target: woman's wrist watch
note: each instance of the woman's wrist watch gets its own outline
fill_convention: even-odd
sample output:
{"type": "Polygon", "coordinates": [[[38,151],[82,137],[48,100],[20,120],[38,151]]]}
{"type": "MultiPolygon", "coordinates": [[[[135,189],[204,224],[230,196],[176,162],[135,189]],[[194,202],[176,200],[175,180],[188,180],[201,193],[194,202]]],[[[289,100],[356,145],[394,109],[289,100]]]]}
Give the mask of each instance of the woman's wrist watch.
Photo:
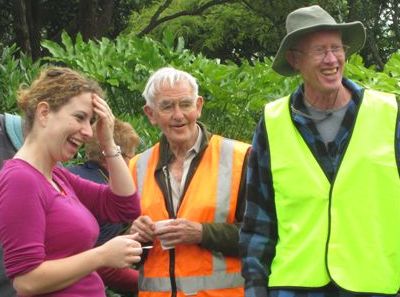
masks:
{"type": "Polygon", "coordinates": [[[121,154],[121,150],[120,146],[116,145],[111,151],[107,151],[107,152],[103,150],[102,153],[102,155],[106,158],[112,158],[120,156],[122,153],[121,154]]]}

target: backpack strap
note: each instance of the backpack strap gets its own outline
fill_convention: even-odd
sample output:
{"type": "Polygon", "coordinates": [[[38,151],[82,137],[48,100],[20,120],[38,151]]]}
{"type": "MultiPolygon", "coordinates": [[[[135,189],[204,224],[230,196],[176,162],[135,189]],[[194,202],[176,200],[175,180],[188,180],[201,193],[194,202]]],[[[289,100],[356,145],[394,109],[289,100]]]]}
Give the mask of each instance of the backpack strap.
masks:
{"type": "Polygon", "coordinates": [[[5,130],[11,141],[16,150],[18,150],[22,145],[24,141],[23,131],[22,126],[22,120],[20,116],[18,115],[13,115],[8,113],[4,113],[5,130]]]}

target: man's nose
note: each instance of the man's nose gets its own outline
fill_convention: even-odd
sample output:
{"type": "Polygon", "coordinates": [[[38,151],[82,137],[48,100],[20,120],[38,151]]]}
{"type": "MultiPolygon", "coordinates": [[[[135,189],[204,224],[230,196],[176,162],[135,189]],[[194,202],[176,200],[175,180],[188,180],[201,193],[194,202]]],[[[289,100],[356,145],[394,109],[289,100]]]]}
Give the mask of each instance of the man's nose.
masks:
{"type": "Polygon", "coordinates": [[[183,111],[179,105],[180,104],[174,104],[173,109],[173,116],[176,117],[183,117],[183,111]]]}

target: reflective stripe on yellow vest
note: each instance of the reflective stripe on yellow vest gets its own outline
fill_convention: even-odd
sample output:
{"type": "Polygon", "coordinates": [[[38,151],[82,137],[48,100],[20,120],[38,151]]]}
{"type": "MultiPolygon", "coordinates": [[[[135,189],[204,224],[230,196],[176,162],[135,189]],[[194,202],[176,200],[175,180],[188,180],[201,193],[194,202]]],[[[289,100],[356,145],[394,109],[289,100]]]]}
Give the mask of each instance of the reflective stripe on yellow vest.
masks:
{"type": "Polygon", "coordinates": [[[400,180],[396,160],[394,142],[398,108],[394,96],[366,89],[357,117],[351,138],[332,186],[299,132],[293,124],[290,115],[289,98],[285,97],[267,105],[265,109],[265,119],[269,142],[272,176],[278,224],[278,241],[269,279],[269,287],[320,287],[332,281],[348,291],[390,294],[394,294],[399,290],[400,282],[400,180]]]}
{"type": "MultiPolygon", "coordinates": [[[[249,145],[215,135],[211,139],[199,165],[189,185],[178,210],[177,217],[199,222],[224,222],[233,223],[234,221],[243,162],[249,145]]],[[[240,274],[240,259],[232,257],[225,257],[220,253],[214,253],[195,245],[180,245],[175,248],[175,273],[178,296],[243,296],[243,280],[240,274]]],[[[167,219],[168,215],[163,196],[154,177],[155,168],[159,159],[159,143],[155,146],[134,158],[129,165],[141,196],[142,215],[149,215],[153,221],[167,219]]],[[[157,239],[146,260],[139,282],[140,296],[170,296],[171,288],[171,282],[169,272],[169,252],[162,250],[157,239]]]]}

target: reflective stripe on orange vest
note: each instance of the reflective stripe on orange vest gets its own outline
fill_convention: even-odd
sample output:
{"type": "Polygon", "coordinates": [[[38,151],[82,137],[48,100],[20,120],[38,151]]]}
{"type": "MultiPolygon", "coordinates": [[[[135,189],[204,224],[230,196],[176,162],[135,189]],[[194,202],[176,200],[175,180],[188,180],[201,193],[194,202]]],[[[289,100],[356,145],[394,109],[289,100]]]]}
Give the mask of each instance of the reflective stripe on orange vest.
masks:
{"type": "MultiPolygon", "coordinates": [[[[178,291],[182,291],[186,296],[195,295],[200,291],[232,288],[241,287],[244,283],[243,279],[239,273],[233,273],[219,272],[209,276],[198,276],[192,277],[176,278],[176,282],[178,291]]],[[[171,292],[171,281],[169,277],[151,278],[151,280],[147,280],[146,278],[140,277],[139,286],[140,291],[157,292],[171,292]]],[[[235,295],[228,295],[231,296],[243,296],[242,292],[235,295]]]]}

